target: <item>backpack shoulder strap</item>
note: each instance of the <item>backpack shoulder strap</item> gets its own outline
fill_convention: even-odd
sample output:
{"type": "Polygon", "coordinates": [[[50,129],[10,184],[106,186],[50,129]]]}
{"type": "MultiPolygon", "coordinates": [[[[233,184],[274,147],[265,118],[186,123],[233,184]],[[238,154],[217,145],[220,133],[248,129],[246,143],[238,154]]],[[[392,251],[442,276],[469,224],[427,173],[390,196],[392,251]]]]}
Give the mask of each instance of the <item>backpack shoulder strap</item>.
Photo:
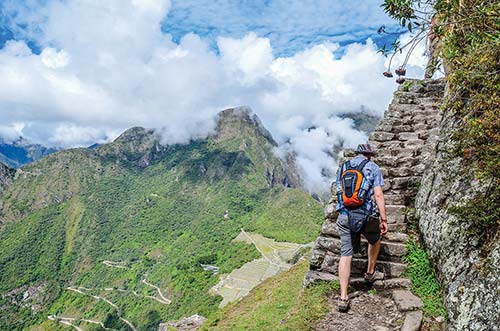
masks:
{"type": "Polygon", "coordinates": [[[356,170],[360,171],[361,173],[362,171],[365,166],[369,161],[370,160],[366,159],[362,161],[356,168],[356,170]]]}
{"type": "Polygon", "coordinates": [[[350,168],[350,164],[349,161],[345,161],[344,164],[343,162],[340,168],[340,172],[341,174],[346,170],[350,168]]]}
{"type": "Polygon", "coordinates": [[[345,167],[344,171],[347,170],[357,169],[355,168],[357,167],[353,167],[350,160],[349,160],[345,162],[345,167]]]}

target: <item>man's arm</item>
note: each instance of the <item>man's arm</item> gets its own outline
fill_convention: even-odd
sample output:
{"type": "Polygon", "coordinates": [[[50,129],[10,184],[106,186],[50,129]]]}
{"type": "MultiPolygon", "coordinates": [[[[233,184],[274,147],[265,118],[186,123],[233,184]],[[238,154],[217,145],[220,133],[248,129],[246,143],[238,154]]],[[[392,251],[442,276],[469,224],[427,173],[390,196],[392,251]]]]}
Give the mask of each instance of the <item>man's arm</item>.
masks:
{"type": "Polygon", "coordinates": [[[381,186],[377,186],[375,187],[374,188],[374,198],[378,208],[378,210],[380,214],[381,222],[380,224],[381,234],[386,234],[388,229],[387,224],[387,218],[385,205],[385,201],[383,191],[381,186]]]}

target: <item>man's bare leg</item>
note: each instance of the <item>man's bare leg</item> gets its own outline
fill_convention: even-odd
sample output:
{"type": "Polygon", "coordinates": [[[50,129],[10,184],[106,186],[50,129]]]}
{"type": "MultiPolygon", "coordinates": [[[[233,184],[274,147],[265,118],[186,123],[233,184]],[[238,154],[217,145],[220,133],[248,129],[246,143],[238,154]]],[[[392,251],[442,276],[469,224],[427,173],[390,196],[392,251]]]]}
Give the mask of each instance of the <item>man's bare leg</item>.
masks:
{"type": "Polygon", "coordinates": [[[341,256],[339,264],[339,276],[341,291],[341,299],[343,300],[348,299],[349,277],[350,279],[351,268],[352,256],[341,256]]]}
{"type": "MultiPolygon", "coordinates": [[[[381,245],[381,239],[380,239],[374,244],[369,244],[368,249],[368,268],[367,273],[371,274],[375,271],[375,267],[381,245]]],[[[339,270],[339,274],[340,276],[340,272],[339,270]]]]}

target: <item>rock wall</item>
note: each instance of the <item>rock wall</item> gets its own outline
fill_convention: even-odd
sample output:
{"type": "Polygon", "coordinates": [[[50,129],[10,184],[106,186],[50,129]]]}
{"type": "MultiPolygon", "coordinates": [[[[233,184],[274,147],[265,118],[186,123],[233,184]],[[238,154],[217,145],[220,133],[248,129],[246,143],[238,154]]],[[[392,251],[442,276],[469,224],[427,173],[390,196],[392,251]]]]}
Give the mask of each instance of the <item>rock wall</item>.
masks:
{"type": "Polygon", "coordinates": [[[500,330],[500,241],[497,239],[485,247],[480,241],[478,237],[471,234],[470,223],[465,220],[458,220],[447,213],[447,208],[467,200],[473,192],[474,186],[467,178],[464,173],[465,169],[458,158],[452,159],[449,152],[452,150],[451,135],[461,128],[450,112],[445,112],[441,124],[437,143],[430,156],[431,162],[427,167],[421,182],[421,186],[416,199],[417,214],[420,232],[428,252],[437,267],[439,276],[445,291],[445,304],[449,313],[449,330],[480,330],[489,331],[500,330]]]}
{"type": "MultiPolygon", "coordinates": [[[[373,159],[381,168],[385,180],[384,193],[386,200],[389,232],[383,239],[377,269],[384,272],[386,280],[375,285],[382,287],[409,287],[409,280],[399,278],[406,269],[400,258],[407,253],[406,243],[409,237],[405,233],[413,207],[418,185],[435,144],[440,117],[439,106],[444,89],[444,82],[440,80],[409,80],[395,92],[393,100],[375,131],[370,135],[369,143],[378,150],[378,155],[373,159]]],[[[303,282],[306,286],[319,279],[334,279],[337,273],[340,250],[340,240],[337,232],[335,207],[336,199],[335,185],[332,184],[332,198],[325,210],[325,220],[319,237],[315,243],[310,262],[310,271],[303,282]]],[[[367,259],[367,243],[363,240],[363,252],[353,255],[352,273],[354,277],[353,282],[362,281],[358,278],[366,271],[367,259]]],[[[344,157],[351,157],[352,152],[344,151],[344,157]]]]}

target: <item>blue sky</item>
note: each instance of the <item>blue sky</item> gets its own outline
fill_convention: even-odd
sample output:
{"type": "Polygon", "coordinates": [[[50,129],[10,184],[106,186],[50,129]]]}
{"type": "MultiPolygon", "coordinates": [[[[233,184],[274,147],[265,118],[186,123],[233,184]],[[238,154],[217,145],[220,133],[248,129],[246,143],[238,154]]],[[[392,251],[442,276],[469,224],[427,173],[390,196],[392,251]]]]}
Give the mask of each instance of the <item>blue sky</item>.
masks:
{"type": "Polygon", "coordinates": [[[401,31],[398,25],[385,14],[380,6],[381,1],[365,0],[343,1],[336,0],[324,1],[297,0],[293,1],[279,0],[257,0],[253,1],[231,0],[173,0],[170,12],[162,24],[163,31],[170,33],[174,36],[174,40],[178,40],[187,33],[193,32],[214,40],[219,36],[240,38],[250,31],[256,32],[259,36],[269,38],[276,56],[289,56],[311,45],[327,41],[339,43],[343,46],[350,43],[364,41],[370,37],[380,44],[395,39],[395,36],[377,34],[377,29],[383,24],[395,32],[401,31]]]}
{"type": "MultiPolygon", "coordinates": [[[[290,56],[312,45],[328,41],[338,43],[343,46],[356,42],[363,42],[369,37],[379,46],[392,43],[403,30],[383,12],[380,6],[381,1],[367,0],[341,1],[267,0],[244,1],[240,0],[172,0],[169,12],[161,22],[161,31],[172,35],[174,41],[179,42],[187,33],[194,33],[209,40],[211,47],[217,51],[216,42],[217,37],[227,37],[240,38],[252,31],[261,37],[269,38],[274,52],[276,56],[290,56]],[[377,34],[377,29],[383,24],[395,34],[377,34]]],[[[27,12],[37,12],[48,0],[33,1],[4,0],[0,5],[2,13],[0,20],[0,48],[8,39],[24,39],[35,53],[40,53],[40,46],[36,36],[36,27],[27,23],[21,16],[27,12]]]]}

